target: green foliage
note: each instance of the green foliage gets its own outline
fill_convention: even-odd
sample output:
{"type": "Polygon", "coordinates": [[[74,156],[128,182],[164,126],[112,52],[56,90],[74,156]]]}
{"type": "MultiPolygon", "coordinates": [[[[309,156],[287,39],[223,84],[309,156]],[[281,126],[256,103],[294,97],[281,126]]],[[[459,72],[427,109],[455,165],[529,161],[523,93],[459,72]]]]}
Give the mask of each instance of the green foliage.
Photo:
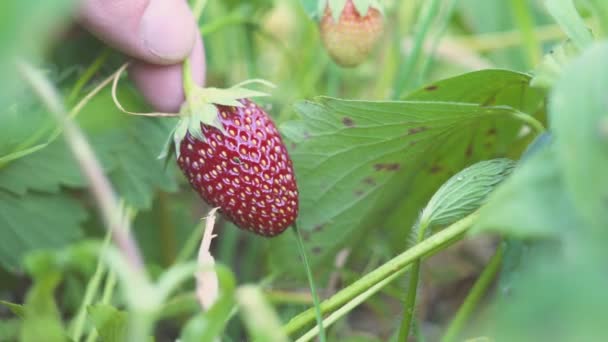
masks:
{"type": "Polygon", "coordinates": [[[477,209],[485,202],[487,195],[491,193],[494,189],[512,170],[514,166],[514,162],[507,159],[496,159],[477,163],[461,171],[453,176],[437,190],[422,212],[418,223],[423,227],[450,224],[459,220],[477,209]]]}
{"type": "Polygon", "coordinates": [[[33,193],[19,196],[0,190],[0,222],[2,222],[2,229],[0,229],[0,262],[2,266],[10,270],[15,270],[19,268],[23,256],[33,250],[43,248],[56,248],[65,247],[70,243],[76,241],[83,236],[79,225],[87,218],[87,213],[79,202],[69,196],[61,194],[57,195],[33,193]]]}
{"type": "MultiPolygon", "coordinates": [[[[192,261],[201,236],[197,222],[209,210],[177,175],[171,158],[166,165],[157,157],[177,123],[175,119],[130,116],[117,110],[107,87],[90,99],[81,111],[71,113],[91,145],[117,197],[133,211],[134,242],[122,237],[100,249],[101,221],[90,188],[52,116],[43,109],[35,92],[23,86],[13,62],[16,57],[37,65],[67,100],[68,111],[125,60],[89,35],[61,30],[69,26],[75,3],[68,0],[38,2],[9,0],[0,4],[0,156],[0,292],[0,341],[140,341],[180,337],[180,341],[305,340],[316,337],[315,310],[321,311],[330,341],[380,341],[394,335],[399,318],[393,306],[403,304],[403,275],[411,271],[402,322],[408,326],[413,319],[416,340],[438,340],[463,287],[477,274],[478,258],[462,268],[455,253],[433,265],[430,273],[443,275],[439,281],[420,272],[431,296],[416,302],[417,276],[429,258],[472,234],[491,234],[503,241],[469,297],[455,315],[458,328],[443,339],[487,337],[496,341],[601,340],[605,335],[606,280],[603,274],[608,220],[608,120],[606,103],[608,42],[594,40],[606,37],[608,12],[604,1],[385,1],[385,35],[371,59],[349,71],[336,68],[322,49],[316,20],[327,3],[337,17],[345,1],[210,1],[201,22],[207,57],[207,83],[216,90],[253,78],[268,79],[279,86],[261,102],[280,126],[295,166],[300,193],[299,228],[311,259],[322,303],[314,305],[303,281],[305,274],[292,234],[265,241],[218,219],[210,253],[229,267],[218,265],[219,293],[212,307],[202,311],[194,277],[202,269],[192,261]],[[441,293],[453,279],[444,275],[446,268],[464,270],[456,292],[441,293]],[[408,247],[408,238],[420,225],[444,228],[432,235],[419,234],[416,244],[408,247]],[[496,289],[485,295],[501,264],[496,289]],[[424,84],[404,97],[401,90],[424,84]],[[138,248],[142,253],[144,267],[135,260],[138,248]],[[548,132],[534,138],[548,121],[548,132]],[[533,76],[516,71],[534,70],[533,76]],[[553,52],[539,59],[553,45],[553,52]]],[[[131,111],[150,111],[126,78],[118,86],[120,102],[131,111]]],[[[462,243],[467,258],[483,250],[462,243]]],[[[375,0],[352,0],[361,12],[375,0]]],[[[233,98],[221,98],[221,104],[234,105],[233,98]]]]}
{"type": "MultiPolygon", "coordinates": [[[[308,232],[308,246],[313,252],[313,264],[323,267],[321,263],[343,246],[352,243],[368,229],[377,229],[385,223],[387,212],[397,212],[399,225],[411,226],[420,209],[436,188],[455,172],[470,163],[498,155],[508,154],[521,124],[512,117],[518,108],[536,108],[540,102],[539,92],[528,87],[529,79],[526,75],[504,71],[489,70],[461,76],[435,83],[410,95],[407,101],[386,102],[348,101],[329,98],[299,104],[295,107],[303,120],[284,124],[281,129],[288,139],[300,189],[300,215],[299,224],[303,232],[308,232]]],[[[272,260],[284,271],[290,271],[294,256],[288,236],[282,236],[273,245],[272,260]]]]}
{"type": "Polygon", "coordinates": [[[92,321],[99,336],[104,342],[118,342],[127,341],[128,316],[126,312],[120,311],[109,305],[97,304],[88,308],[88,315],[90,320],[92,321]]]}
{"type": "Polygon", "coordinates": [[[561,170],[566,188],[571,196],[575,208],[595,229],[598,234],[603,234],[608,224],[608,182],[606,178],[608,171],[608,111],[606,105],[608,82],[608,68],[603,61],[608,60],[608,42],[602,42],[591,47],[564,69],[563,75],[556,84],[550,96],[551,126],[555,133],[556,157],[561,170]]]}
{"type": "Polygon", "coordinates": [[[480,217],[473,231],[482,231],[486,230],[497,231],[520,238],[560,236],[580,227],[580,221],[573,207],[571,197],[565,190],[562,177],[553,150],[550,146],[545,146],[521,164],[503,184],[489,197],[487,205],[480,211],[480,217]]]}

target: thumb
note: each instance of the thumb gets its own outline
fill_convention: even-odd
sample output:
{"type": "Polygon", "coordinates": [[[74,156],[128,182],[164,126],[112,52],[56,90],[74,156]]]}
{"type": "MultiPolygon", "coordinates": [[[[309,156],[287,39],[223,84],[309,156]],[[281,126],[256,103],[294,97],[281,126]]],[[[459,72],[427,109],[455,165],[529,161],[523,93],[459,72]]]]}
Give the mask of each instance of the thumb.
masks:
{"type": "Polygon", "coordinates": [[[184,59],[191,52],[197,33],[197,26],[193,16],[185,0],[83,0],[79,10],[80,23],[100,39],[109,45],[135,58],[154,64],[174,64],[184,59]]]}

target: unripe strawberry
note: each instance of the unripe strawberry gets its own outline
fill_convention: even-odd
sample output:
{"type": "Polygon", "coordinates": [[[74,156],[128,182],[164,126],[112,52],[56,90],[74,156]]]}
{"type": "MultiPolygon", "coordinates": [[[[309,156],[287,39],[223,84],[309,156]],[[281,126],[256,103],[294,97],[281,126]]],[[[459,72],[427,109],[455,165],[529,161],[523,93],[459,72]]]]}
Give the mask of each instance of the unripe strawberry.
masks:
{"type": "Polygon", "coordinates": [[[353,67],[358,65],[368,57],[382,34],[384,29],[384,20],[383,15],[377,7],[367,5],[366,9],[366,13],[361,14],[355,5],[352,0],[346,0],[344,7],[339,18],[332,11],[331,4],[331,0],[325,7],[324,13],[320,21],[320,31],[322,40],[326,49],[335,62],[344,67],[353,67]]]}
{"type": "Polygon", "coordinates": [[[176,148],[178,148],[178,164],[194,189],[209,204],[220,208],[224,215],[237,226],[265,236],[275,236],[294,223],[298,213],[298,192],[292,163],[280,135],[271,119],[265,111],[249,99],[238,99],[237,106],[215,105],[219,121],[214,126],[198,121],[190,122],[190,127],[182,137],[176,136],[176,148]],[[199,125],[200,130],[192,129],[192,124],[199,125]]]}

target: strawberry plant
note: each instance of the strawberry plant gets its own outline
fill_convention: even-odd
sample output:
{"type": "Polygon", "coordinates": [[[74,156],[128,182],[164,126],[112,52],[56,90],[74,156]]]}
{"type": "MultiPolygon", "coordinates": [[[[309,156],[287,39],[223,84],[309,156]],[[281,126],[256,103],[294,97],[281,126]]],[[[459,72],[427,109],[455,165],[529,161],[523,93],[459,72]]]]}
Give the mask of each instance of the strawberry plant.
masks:
{"type": "MultiPolygon", "coordinates": [[[[99,40],[81,26],[104,38],[103,31],[120,29],[87,23],[83,15],[89,0],[11,1],[0,4],[4,19],[0,25],[0,190],[0,341],[459,341],[483,339],[503,341],[601,341],[607,337],[602,311],[608,303],[604,267],[608,220],[608,5],[599,0],[496,1],[448,0],[410,1],[331,0],[273,1],[193,1],[172,6],[151,0],[137,13],[184,14],[198,24],[194,47],[204,41],[204,63],[195,50],[184,60],[152,48],[159,65],[130,59],[145,56],[150,45],[128,45],[135,29],[162,37],[162,29],[150,26],[151,14],[133,21],[124,13],[110,21],[127,25],[126,37],[99,40]],[[155,99],[150,89],[184,97],[174,112],[156,112],[147,101],[170,108],[171,101],[155,99]],[[164,78],[176,70],[182,79],[164,78]]],[[[164,21],[161,27],[187,36],[188,22],[164,21]]],[[[174,48],[182,43],[164,39],[174,48]]]]}

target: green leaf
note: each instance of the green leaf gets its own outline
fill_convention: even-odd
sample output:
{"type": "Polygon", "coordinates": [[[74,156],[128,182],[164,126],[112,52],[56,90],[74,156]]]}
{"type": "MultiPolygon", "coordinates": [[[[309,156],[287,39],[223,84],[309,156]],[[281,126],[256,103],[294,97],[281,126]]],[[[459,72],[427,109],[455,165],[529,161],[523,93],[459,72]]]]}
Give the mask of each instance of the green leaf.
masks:
{"type": "Polygon", "coordinates": [[[235,304],[234,296],[235,288],[235,280],[233,274],[225,267],[217,264],[215,270],[218,276],[220,293],[216,302],[204,313],[196,315],[187,322],[181,333],[180,340],[184,342],[211,342],[216,340],[224,330],[232,315],[235,304]]]}
{"type": "Polygon", "coordinates": [[[23,195],[28,191],[34,191],[54,193],[59,192],[61,186],[74,187],[83,187],[86,183],[81,174],[80,170],[74,160],[70,152],[67,148],[63,140],[59,140],[54,143],[38,151],[17,160],[0,169],[0,188],[4,189],[19,195],[23,195]]]}
{"type": "Polygon", "coordinates": [[[43,248],[59,248],[77,240],[83,236],[79,225],[88,217],[81,204],[63,194],[51,195],[29,193],[23,196],[19,196],[0,190],[0,222],[3,226],[0,230],[0,264],[10,270],[15,270],[19,267],[22,257],[31,250],[43,248]]]}
{"type": "Polygon", "coordinates": [[[64,329],[59,310],[55,302],[54,296],[54,292],[60,281],[62,275],[56,270],[50,269],[42,273],[34,274],[34,283],[28,292],[25,304],[25,315],[21,329],[21,341],[28,342],[48,341],[49,342],[62,342],[68,340],[64,329]]]}
{"type": "Polygon", "coordinates": [[[19,304],[12,303],[7,301],[0,300],[0,304],[5,306],[10,309],[13,314],[19,318],[23,319],[25,314],[25,310],[23,305],[19,304]]]}
{"type": "Polygon", "coordinates": [[[127,341],[128,325],[128,314],[109,305],[103,304],[97,304],[88,308],[88,317],[94,325],[102,341],[107,342],[120,342],[127,341]]]}
{"type": "Polygon", "coordinates": [[[95,145],[113,154],[115,166],[110,169],[109,176],[116,189],[129,205],[139,209],[150,208],[155,194],[159,190],[172,192],[177,190],[177,184],[174,176],[169,171],[164,169],[163,164],[157,157],[162,148],[166,138],[174,124],[174,120],[147,118],[132,118],[129,126],[115,136],[111,134],[105,137],[106,147],[100,144],[95,145]]]}
{"type": "Polygon", "coordinates": [[[505,177],[510,174],[515,165],[513,161],[502,158],[479,162],[461,171],[452,177],[435,193],[422,212],[419,220],[421,226],[440,226],[450,224],[463,218],[477,209],[486,201],[486,198],[505,177]]]}
{"type": "Polygon", "coordinates": [[[12,319],[6,319],[0,320],[0,341],[18,341],[19,332],[21,329],[22,320],[14,318],[12,319]]]}
{"type": "Polygon", "coordinates": [[[563,182],[553,149],[549,146],[545,146],[516,168],[510,177],[502,183],[489,198],[487,204],[480,210],[480,214],[475,226],[471,229],[471,233],[478,233],[484,231],[499,232],[510,236],[522,238],[559,237],[581,228],[581,223],[574,208],[570,197],[564,186],[563,182]]]}
{"type": "Polygon", "coordinates": [[[549,102],[551,125],[555,134],[555,150],[559,166],[563,171],[564,182],[571,195],[574,205],[584,218],[599,231],[604,231],[608,225],[608,158],[608,110],[606,89],[608,89],[608,67],[605,62],[608,58],[608,42],[602,42],[591,47],[566,68],[551,94],[549,102]]]}
{"type": "MultiPolygon", "coordinates": [[[[116,108],[111,98],[110,89],[105,89],[93,99],[78,117],[78,122],[88,135],[93,146],[117,192],[124,198],[127,204],[138,209],[145,209],[150,208],[154,195],[158,190],[173,191],[177,190],[177,184],[171,169],[166,170],[163,161],[157,158],[176,123],[176,118],[156,118],[142,117],[124,114],[116,108]]],[[[118,88],[120,100],[126,107],[135,111],[146,111],[147,107],[138,93],[131,87],[126,84],[118,88]]]]}
{"type": "Polygon", "coordinates": [[[591,260],[579,255],[569,257],[544,256],[526,259],[526,266],[516,280],[516,285],[507,295],[500,297],[482,317],[484,330],[480,334],[487,334],[497,341],[594,341],[605,335],[606,329],[604,315],[605,308],[608,304],[608,296],[605,289],[608,284],[601,271],[602,265],[596,260],[591,260]]]}
{"type": "Polygon", "coordinates": [[[548,10],[560,26],[572,41],[575,46],[580,50],[582,50],[593,43],[593,37],[590,30],[587,26],[574,5],[573,0],[551,0],[545,2],[548,10]]]}
{"type": "MultiPolygon", "coordinates": [[[[402,247],[419,212],[439,186],[457,171],[477,161],[511,154],[518,155],[529,137],[516,138],[522,125],[511,117],[514,111],[509,105],[531,112],[538,111],[542,98],[539,91],[529,88],[529,76],[497,69],[464,75],[432,84],[416,92],[409,97],[413,101],[383,102],[351,101],[326,98],[300,104],[296,108],[304,120],[287,123],[281,127],[294,162],[300,193],[299,227],[310,249],[316,272],[341,247],[374,231],[382,230],[397,250],[402,247]]],[[[292,237],[285,235],[270,241],[271,258],[273,265],[283,271],[296,273],[292,265],[296,263],[292,237]]]]}

